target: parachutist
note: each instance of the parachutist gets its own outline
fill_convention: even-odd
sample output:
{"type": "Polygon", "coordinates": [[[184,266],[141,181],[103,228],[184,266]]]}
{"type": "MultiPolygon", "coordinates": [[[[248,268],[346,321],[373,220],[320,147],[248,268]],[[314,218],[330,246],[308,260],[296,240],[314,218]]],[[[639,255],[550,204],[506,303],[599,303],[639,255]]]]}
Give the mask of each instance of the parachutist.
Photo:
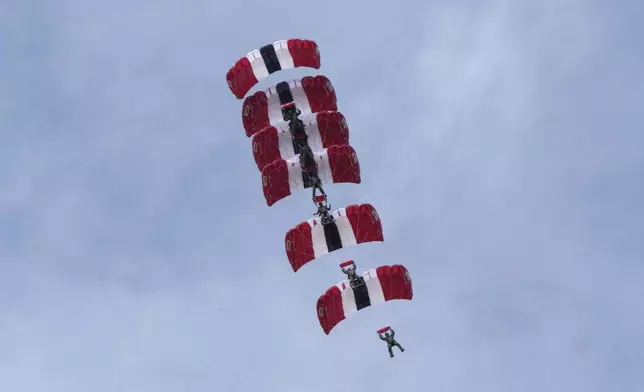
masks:
{"type": "Polygon", "coordinates": [[[318,207],[317,212],[314,214],[317,215],[321,218],[321,221],[322,225],[327,225],[333,222],[334,220],[330,213],[329,212],[331,208],[331,206],[327,204],[321,203],[323,202],[318,202],[318,207]]]}
{"type": "Polygon", "coordinates": [[[295,102],[291,102],[290,104],[283,105],[282,108],[283,120],[289,122],[294,120],[292,119],[296,119],[300,114],[301,116],[301,111],[295,106],[295,102]]]}
{"type": "Polygon", "coordinates": [[[316,198],[318,189],[322,195],[325,196],[327,195],[322,187],[322,183],[318,175],[318,167],[315,161],[315,157],[309,145],[304,142],[300,144],[300,165],[304,175],[305,184],[307,183],[312,188],[313,198],[314,200],[316,198]]]}
{"type": "Polygon", "coordinates": [[[393,350],[392,350],[394,346],[399,348],[402,353],[406,350],[394,339],[395,331],[390,328],[386,329],[391,332],[385,332],[384,335],[379,330],[378,332],[380,339],[386,342],[388,347],[389,355],[390,353],[390,358],[394,358],[393,350]]]}
{"type": "Polygon", "coordinates": [[[357,266],[354,264],[352,264],[352,266],[345,269],[344,267],[341,267],[342,272],[345,273],[350,280],[354,280],[357,279],[357,275],[356,272],[357,266]]]}
{"type": "Polygon", "coordinates": [[[349,261],[351,262],[347,262],[340,264],[342,272],[346,274],[349,280],[351,287],[357,287],[365,283],[363,278],[356,273],[357,267],[353,261],[349,261]],[[349,265],[351,265],[347,268],[344,268],[349,265]]]}
{"type": "Polygon", "coordinates": [[[302,142],[303,140],[306,145],[308,138],[305,131],[305,127],[304,123],[301,119],[297,118],[293,118],[289,123],[289,129],[291,133],[292,138],[296,139],[301,148],[302,142]]]}
{"type": "Polygon", "coordinates": [[[317,164],[315,161],[315,157],[309,145],[301,142],[300,147],[300,166],[304,172],[309,173],[315,172],[317,176],[317,164]]]}
{"type": "Polygon", "coordinates": [[[301,111],[295,106],[294,102],[290,102],[292,103],[281,107],[282,109],[283,119],[288,122],[290,132],[293,139],[295,139],[300,147],[302,146],[302,140],[306,145],[308,137],[305,132],[305,126],[303,121],[298,117],[301,115],[301,111]]]}

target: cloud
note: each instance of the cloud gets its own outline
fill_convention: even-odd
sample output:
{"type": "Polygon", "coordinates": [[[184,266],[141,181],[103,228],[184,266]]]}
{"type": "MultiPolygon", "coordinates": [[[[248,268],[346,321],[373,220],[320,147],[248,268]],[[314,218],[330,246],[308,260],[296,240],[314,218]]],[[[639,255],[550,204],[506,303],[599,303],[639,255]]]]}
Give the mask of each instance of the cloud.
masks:
{"type": "Polygon", "coordinates": [[[642,290],[641,201],[642,141],[636,106],[642,100],[641,51],[636,43],[638,7],[587,2],[411,2],[383,5],[331,2],[323,6],[288,3],[215,3],[208,5],[172,1],[88,3],[67,0],[55,8],[33,2],[7,2],[2,9],[1,74],[7,76],[0,97],[0,319],[0,391],[88,391],[306,390],[593,391],[636,391],[641,384],[643,318],[638,311],[642,290]],[[284,256],[283,235],[288,228],[310,216],[313,207],[302,193],[266,208],[249,143],[241,127],[239,102],[225,88],[224,73],[237,57],[264,43],[293,36],[315,39],[321,45],[323,72],[333,81],[363,169],[363,184],[329,187],[333,207],[368,201],[378,209],[385,226],[385,242],[344,249],[292,273],[284,256]],[[316,320],[314,305],[318,295],[341,278],[334,261],[353,257],[361,269],[399,262],[409,267],[415,284],[415,300],[365,309],[324,336],[316,320]],[[394,325],[407,352],[391,360],[373,332],[387,323],[394,325]]]}

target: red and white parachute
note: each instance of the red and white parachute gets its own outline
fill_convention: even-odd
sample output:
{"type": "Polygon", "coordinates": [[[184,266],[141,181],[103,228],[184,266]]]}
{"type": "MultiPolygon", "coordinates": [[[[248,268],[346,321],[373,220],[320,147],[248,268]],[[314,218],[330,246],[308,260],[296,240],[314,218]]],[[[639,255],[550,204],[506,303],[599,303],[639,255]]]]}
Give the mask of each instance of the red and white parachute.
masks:
{"type": "MultiPolygon", "coordinates": [[[[289,196],[294,193],[311,187],[301,169],[299,156],[287,160],[281,159],[276,160],[262,169],[262,181],[264,196],[269,207],[278,201],[289,196]]],[[[355,150],[349,144],[339,146],[333,146],[313,154],[318,167],[318,175],[323,185],[343,183],[359,184],[361,182],[360,167],[355,150]]]]}
{"type": "MultiPolygon", "coordinates": [[[[355,204],[332,211],[327,201],[326,185],[344,183],[361,184],[361,170],[356,152],[350,144],[349,129],[345,116],[338,111],[336,91],[328,78],[322,75],[310,76],[282,81],[267,89],[247,95],[256,84],[272,74],[299,67],[306,67],[318,70],[322,61],[317,43],[302,38],[277,41],[250,52],[231,67],[226,76],[228,87],[235,97],[244,100],[242,106],[242,122],[246,136],[250,137],[253,157],[261,174],[263,193],[268,206],[309,187],[313,194],[312,199],[318,210],[315,216],[293,227],[285,234],[285,247],[288,260],[294,272],[311,261],[339,249],[364,243],[384,241],[382,221],[372,204],[355,204]]],[[[412,283],[407,269],[403,265],[383,266],[368,271],[359,276],[355,273],[355,262],[351,261],[340,265],[350,279],[330,288],[317,301],[317,311],[320,324],[327,335],[342,320],[367,306],[396,299],[412,300],[413,294],[412,283]],[[344,270],[348,263],[353,265],[352,269],[344,270]]]]}
{"type": "Polygon", "coordinates": [[[287,232],[285,239],[286,254],[295,273],[303,266],[314,259],[339,249],[367,242],[384,241],[381,222],[375,208],[369,204],[360,205],[352,205],[337,210],[332,213],[334,218],[333,222],[327,225],[322,225],[320,217],[314,217],[305,222],[299,224],[287,232]]]}
{"type": "MultiPolygon", "coordinates": [[[[312,187],[307,183],[300,167],[300,158],[298,156],[288,160],[279,159],[266,166],[262,170],[262,183],[266,204],[270,206],[294,193],[312,187]]],[[[352,146],[332,146],[314,154],[315,160],[318,166],[318,174],[323,185],[346,183],[359,184],[361,180],[360,175],[360,164],[352,146]]]]}
{"type": "Polygon", "coordinates": [[[287,69],[299,67],[307,67],[319,69],[320,65],[320,55],[317,44],[311,40],[291,39],[278,41],[250,52],[235,63],[228,72],[226,76],[227,83],[231,91],[238,99],[242,99],[253,86],[273,73],[287,69]]]}
{"type": "MultiPolygon", "coordinates": [[[[332,146],[349,145],[349,131],[346,120],[340,112],[332,111],[324,111],[322,112],[305,114],[301,116],[305,126],[305,132],[308,137],[308,143],[314,152],[320,152],[332,146]]],[[[269,164],[277,160],[288,160],[294,158],[299,152],[299,148],[293,139],[287,122],[282,121],[275,126],[269,126],[254,134],[251,141],[254,157],[260,171],[269,164]]]]}
{"type": "Polygon", "coordinates": [[[334,88],[328,78],[322,75],[304,77],[300,80],[292,80],[288,82],[282,82],[263,91],[259,91],[245,98],[242,107],[242,120],[245,131],[248,137],[271,125],[276,125],[283,122],[282,106],[293,102],[300,109],[303,114],[316,113],[324,111],[337,111],[337,100],[334,88]]]}
{"type": "Polygon", "coordinates": [[[353,285],[347,280],[343,281],[332,287],[319,297],[317,304],[318,319],[323,330],[327,335],[340,322],[363,308],[392,300],[411,300],[413,296],[412,280],[406,268],[401,265],[395,265],[389,266],[385,265],[365,272],[360,276],[365,280],[359,285],[353,285]]]}

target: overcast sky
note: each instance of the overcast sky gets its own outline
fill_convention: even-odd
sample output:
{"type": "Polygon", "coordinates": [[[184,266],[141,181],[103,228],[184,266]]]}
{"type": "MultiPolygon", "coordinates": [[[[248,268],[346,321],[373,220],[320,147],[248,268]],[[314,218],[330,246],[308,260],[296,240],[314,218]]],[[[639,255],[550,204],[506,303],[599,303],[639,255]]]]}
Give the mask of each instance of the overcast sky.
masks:
{"type": "MultiPolygon", "coordinates": [[[[641,392],[644,388],[644,133],[642,125],[644,50],[644,2],[632,0],[365,1],[178,1],[0,0],[0,392],[221,392],[225,391],[328,392],[382,391],[499,392],[641,392]],[[385,242],[342,249],[293,273],[285,256],[283,236],[290,227],[311,217],[314,207],[305,191],[267,207],[261,191],[261,179],[241,123],[241,104],[226,87],[225,73],[238,58],[267,43],[295,37],[313,39],[320,45],[323,72],[333,82],[361,164],[363,183],[328,186],[333,208],[369,201],[383,219],[385,242]],[[364,310],[339,324],[327,337],[320,328],[314,307],[319,294],[343,278],[336,262],[353,257],[361,270],[400,262],[408,267],[414,282],[415,300],[392,302],[364,310]],[[406,352],[390,359],[375,330],[391,324],[406,352]]],[[[303,74],[284,72],[272,76],[263,86],[303,74]]]]}

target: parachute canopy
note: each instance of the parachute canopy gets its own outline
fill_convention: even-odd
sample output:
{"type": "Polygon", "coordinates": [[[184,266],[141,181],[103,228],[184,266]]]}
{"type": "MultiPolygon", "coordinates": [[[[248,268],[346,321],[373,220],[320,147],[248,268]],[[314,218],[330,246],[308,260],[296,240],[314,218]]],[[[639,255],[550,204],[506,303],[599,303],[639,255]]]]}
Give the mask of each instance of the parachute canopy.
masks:
{"type": "MultiPolygon", "coordinates": [[[[301,168],[299,155],[288,160],[276,160],[262,169],[262,182],[264,195],[268,206],[272,206],[276,202],[287,197],[292,193],[312,187],[305,179],[306,177],[301,168]]],[[[349,145],[333,146],[313,154],[317,165],[317,173],[322,184],[351,183],[357,184],[361,182],[359,162],[355,150],[349,145]]]]}
{"type": "Polygon", "coordinates": [[[264,91],[258,91],[245,98],[242,107],[242,121],[247,136],[249,137],[268,126],[277,124],[284,121],[281,107],[293,102],[302,114],[314,113],[324,111],[337,111],[337,100],[333,86],[327,77],[319,75],[305,77],[300,80],[293,80],[289,82],[282,82],[264,91]]]}
{"type": "Polygon", "coordinates": [[[318,46],[314,41],[297,39],[277,41],[250,52],[235,63],[228,72],[226,76],[227,84],[231,91],[238,99],[242,99],[253,86],[270,75],[281,70],[300,67],[320,68],[320,55],[318,46]]]}
{"type": "MultiPolygon", "coordinates": [[[[300,117],[304,123],[307,142],[313,152],[319,152],[333,145],[349,145],[349,131],[345,117],[339,112],[326,111],[314,114],[310,113],[300,117]]],[[[269,126],[252,136],[253,155],[260,171],[267,165],[278,159],[288,160],[300,154],[300,149],[296,141],[292,136],[287,122],[282,122],[275,126],[269,126]]]]}
{"type": "Polygon", "coordinates": [[[366,307],[392,300],[400,299],[411,300],[413,295],[412,281],[406,268],[400,264],[390,266],[382,266],[363,273],[364,284],[352,287],[347,279],[330,288],[318,299],[317,305],[318,319],[323,330],[327,336],[336,325],[347,317],[366,307]]]}
{"type": "Polygon", "coordinates": [[[370,204],[350,205],[345,208],[340,208],[332,213],[333,222],[323,226],[320,218],[315,217],[299,224],[287,232],[285,239],[286,254],[295,273],[303,266],[314,259],[344,247],[355,245],[368,242],[384,241],[381,221],[374,207],[370,204]]]}

